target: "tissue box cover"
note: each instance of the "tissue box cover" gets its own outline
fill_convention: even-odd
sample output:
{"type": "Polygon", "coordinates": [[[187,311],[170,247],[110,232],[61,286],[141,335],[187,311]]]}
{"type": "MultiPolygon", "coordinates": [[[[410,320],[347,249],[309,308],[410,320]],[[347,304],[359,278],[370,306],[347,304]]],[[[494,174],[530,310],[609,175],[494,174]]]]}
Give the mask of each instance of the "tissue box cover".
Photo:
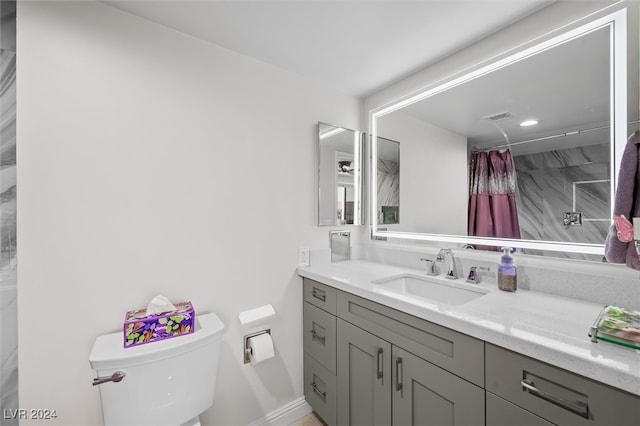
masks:
{"type": "Polygon", "coordinates": [[[126,348],[159,341],[187,334],[193,333],[195,328],[195,314],[194,309],[190,301],[174,304],[176,309],[167,313],[147,315],[146,308],[136,310],[128,311],[125,316],[124,329],[124,347],[126,348]]]}

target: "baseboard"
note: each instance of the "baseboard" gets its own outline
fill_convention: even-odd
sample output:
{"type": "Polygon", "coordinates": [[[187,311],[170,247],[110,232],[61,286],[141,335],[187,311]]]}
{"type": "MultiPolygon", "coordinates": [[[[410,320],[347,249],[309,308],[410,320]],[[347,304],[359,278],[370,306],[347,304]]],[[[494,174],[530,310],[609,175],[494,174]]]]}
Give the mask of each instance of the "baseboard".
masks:
{"type": "Polygon", "coordinates": [[[267,414],[266,416],[251,423],[247,426],[286,426],[290,425],[298,419],[312,412],[311,406],[305,401],[304,396],[297,399],[267,414]]]}

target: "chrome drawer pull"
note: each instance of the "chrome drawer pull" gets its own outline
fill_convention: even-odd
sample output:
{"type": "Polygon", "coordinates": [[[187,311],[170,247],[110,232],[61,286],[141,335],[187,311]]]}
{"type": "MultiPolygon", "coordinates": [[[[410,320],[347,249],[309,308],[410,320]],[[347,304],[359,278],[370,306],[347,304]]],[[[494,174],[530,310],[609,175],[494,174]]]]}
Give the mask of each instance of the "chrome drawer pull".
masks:
{"type": "Polygon", "coordinates": [[[522,379],[521,384],[526,391],[532,395],[540,398],[580,416],[585,418],[589,417],[589,411],[588,404],[581,401],[575,401],[571,402],[547,392],[539,389],[535,386],[533,382],[527,379],[522,379]]]}
{"type": "Polygon", "coordinates": [[[316,331],[315,330],[311,330],[310,332],[312,336],[312,340],[317,340],[323,345],[325,345],[325,337],[323,336],[318,335],[316,331]]]}
{"type": "Polygon", "coordinates": [[[321,290],[314,287],[311,292],[311,294],[313,297],[318,299],[324,302],[326,301],[326,296],[325,292],[321,290]]]}
{"type": "Polygon", "coordinates": [[[396,391],[401,391],[403,387],[402,378],[402,359],[403,358],[399,357],[396,360],[396,391]]]}
{"type": "Polygon", "coordinates": [[[377,352],[377,379],[382,379],[383,377],[383,348],[379,348],[377,352]]]}
{"type": "Polygon", "coordinates": [[[320,396],[323,400],[324,401],[326,402],[326,390],[325,392],[321,392],[318,388],[318,387],[315,381],[312,384],[312,388],[313,392],[320,396]]]}

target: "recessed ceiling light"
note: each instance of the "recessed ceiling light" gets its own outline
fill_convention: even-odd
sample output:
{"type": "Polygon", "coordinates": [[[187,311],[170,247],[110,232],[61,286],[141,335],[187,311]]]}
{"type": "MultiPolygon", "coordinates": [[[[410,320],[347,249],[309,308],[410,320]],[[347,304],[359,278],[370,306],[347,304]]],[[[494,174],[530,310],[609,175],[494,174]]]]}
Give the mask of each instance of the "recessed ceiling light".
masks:
{"type": "Polygon", "coordinates": [[[530,120],[526,120],[520,123],[521,128],[522,127],[526,127],[531,126],[538,124],[538,120],[533,120],[534,119],[530,120]]]}

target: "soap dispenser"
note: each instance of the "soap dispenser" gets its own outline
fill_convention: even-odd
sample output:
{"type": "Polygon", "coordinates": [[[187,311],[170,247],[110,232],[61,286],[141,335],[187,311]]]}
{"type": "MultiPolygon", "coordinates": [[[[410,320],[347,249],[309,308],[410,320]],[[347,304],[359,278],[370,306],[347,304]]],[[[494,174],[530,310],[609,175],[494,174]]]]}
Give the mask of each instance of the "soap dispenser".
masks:
{"type": "Polygon", "coordinates": [[[504,254],[502,256],[498,268],[498,288],[503,291],[514,292],[517,290],[517,268],[513,261],[513,259],[509,253],[513,250],[509,247],[503,247],[504,254]]]}

